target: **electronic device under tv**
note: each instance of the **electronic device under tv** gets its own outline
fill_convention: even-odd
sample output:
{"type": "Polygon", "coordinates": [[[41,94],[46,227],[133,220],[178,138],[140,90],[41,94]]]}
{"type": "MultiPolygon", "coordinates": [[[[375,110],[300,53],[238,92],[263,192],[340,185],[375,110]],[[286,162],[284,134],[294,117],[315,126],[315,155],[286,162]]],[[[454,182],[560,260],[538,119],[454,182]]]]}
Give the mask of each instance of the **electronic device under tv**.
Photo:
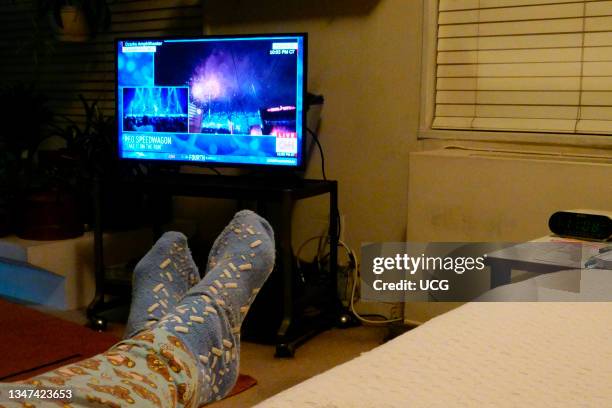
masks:
{"type": "Polygon", "coordinates": [[[186,38],[128,38],[116,40],[116,105],[119,157],[124,159],[202,164],[212,166],[247,166],[303,169],[305,162],[306,111],[305,104],[307,45],[307,34],[273,34],[230,36],[206,36],[186,38]]]}

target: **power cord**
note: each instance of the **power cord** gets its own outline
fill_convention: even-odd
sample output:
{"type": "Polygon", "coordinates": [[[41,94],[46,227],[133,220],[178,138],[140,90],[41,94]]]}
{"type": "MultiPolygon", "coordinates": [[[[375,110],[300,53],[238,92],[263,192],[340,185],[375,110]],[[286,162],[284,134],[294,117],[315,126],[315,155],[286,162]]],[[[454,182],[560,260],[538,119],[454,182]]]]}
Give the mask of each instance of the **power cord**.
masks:
{"type": "Polygon", "coordinates": [[[309,238],[302,243],[296,252],[295,256],[296,262],[296,269],[303,284],[305,281],[305,277],[301,270],[300,259],[300,255],[304,247],[309,243],[315,240],[319,240],[318,248],[316,256],[317,267],[321,266],[320,265],[320,256],[321,248],[320,241],[326,236],[320,235],[322,236],[314,236],[309,238]]]}
{"type": "MultiPolygon", "coordinates": [[[[301,244],[296,253],[296,267],[299,276],[303,283],[306,281],[305,277],[301,270],[300,255],[304,247],[309,243],[318,239],[317,252],[315,258],[318,270],[322,270],[324,261],[328,260],[329,253],[325,254],[322,254],[323,250],[329,243],[328,236],[324,235],[310,237],[301,244]],[[325,244],[321,245],[322,241],[325,244]]],[[[347,273],[347,277],[344,292],[344,296],[347,297],[349,291],[348,287],[350,281],[349,277],[354,269],[354,258],[352,254],[352,250],[343,242],[339,241],[337,246],[344,248],[346,252],[349,261],[347,273]]]]}
{"type": "Polygon", "coordinates": [[[327,181],[326,173],[325,168],[325,160],[324,153],[317,134],[312,130],[310,128],[306,128],[307,132],[311,134],[313,138],[313,139],[317,145],[320,153],[321,159],[321,168],[323,180],[327,181]]]}
{"type": "MultiPolygon", "coordinates": [[[[360,315],[355,309],[355,303],[357,284],[359,280],[359,263],[358,258],[353,249],[348,246],[345,242],[339,240],[337,245],[345,249],[349,260],[347,276],[349,276],[352,271],[353,278],[352,287],[349,302],[349,311],[359,320],[368,324],[379,324],[383,325],[403,321],[411,325],[417,326],[421,324],[420,322],[412,321],[407,321],[402,318],[398,318],[379,320],[368,319],[366,316],[373,316],[371,315],[360,315]]],[[[304,247],[309,243],[315,240],[319,240],[319,244],[328,237],[322,235],[310,237],[301,244],[296,253],[296,266],[301,279],[305,279],[301,271],[300,266],[299,257],[304,247]]],[[[316,256],[317,263],[320,267],[320,259],[324,257],[321,255],[322,247],[319,246],[316,256]]],[[[328,244],[327,240],[325,245],[328,244]]]]}
{"type": "Polygon", "coordinates": [[[338,238],[342,237],[342,221],[340,213],[340,211],[338,210],[336,215],[337,219],[337,234],[338,238]]]}
{"type": "Polygon", "coordinates": [[[355,309],[355,301],[357,284],[359,280],[359,264],[358,259],[356,255],[353,250],[349,248],[350,252],[349,257],[353,257],[353,283],[350,300],[349,309],[357,319],[365,323],[372,324],[389,324],[405,320],[401,318],[388,319],[382,320],[372,320],[365,317],[359,314],[355,309]]]}
{"type": "MultiPolygon", "coordinates": [[[[307,127],[307,132],[311,134],[317,146],[320,153],[321,161],[321,168],[322,176],[323,180],[327,181],[325,166],[325,158],[323,149],[318,137],[318,134],[311,129],[307,127]]],[[[342,229],[340,213],[338,212],[336,215],[337,218],[338,232],[337,231],[339,238],[341,235],[342,229]]]]}

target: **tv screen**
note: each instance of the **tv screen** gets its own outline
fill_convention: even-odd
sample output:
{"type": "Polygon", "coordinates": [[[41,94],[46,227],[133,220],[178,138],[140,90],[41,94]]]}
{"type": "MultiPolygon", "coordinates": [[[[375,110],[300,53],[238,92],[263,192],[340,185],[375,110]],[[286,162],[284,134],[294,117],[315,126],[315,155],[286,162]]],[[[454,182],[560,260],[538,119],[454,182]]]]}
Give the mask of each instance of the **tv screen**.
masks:
{"type": "Polygon", "coordinates": [[[303,166],[305,117],[304,100],[306,77],[306,34],[275,34],[240,36],[210,36],[194,38],[173,38],[121,39],[116,42],[117,87],[116,91],[119,156],[124,159],[155,160],[204,163],[212,165],[242,165],[275,166],[299,168],[303,166]]]}

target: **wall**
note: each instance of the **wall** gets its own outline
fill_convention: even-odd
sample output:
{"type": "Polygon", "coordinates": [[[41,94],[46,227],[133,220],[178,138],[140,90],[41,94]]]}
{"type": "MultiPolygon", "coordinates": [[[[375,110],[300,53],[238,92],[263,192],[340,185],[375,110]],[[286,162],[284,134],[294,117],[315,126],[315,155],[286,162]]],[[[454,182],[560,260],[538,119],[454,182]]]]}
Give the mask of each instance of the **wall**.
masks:
{"type": "Polygon", "coordinates": [[[586,160],[569,156],[564,157],[537,155],[521,156],[510,154],[454,150],[413,153],[410,160],[411,180],[408,211],[408,240],[466,242],[517,242],[526,241],[549,234],[548,217],[557,210],[582,208],[612,211],[612,157],[586,160]]]}
{"type": "MultiPolygon", "coordinates": [[[[342,239],[358,251],[361,243],[376,241],[401,241],[405,239],[407,205],[408,153],[415,148],[419,106],[421,37],[420,23],[422,10],[420,1],[390,0],[279,1],[267,0],[250,1],[232,0],[224,2],[212,1],[205,3],[204,12],[206,34],[220,34],[274,32],[309,32],[308,91],[325,95],[325,100],[319,134],[325,152],[327,177],[339,181],[339,203],[343,226],[342,239]]],[[[326,233],[328,210],[325,198],[312,198],[299,203],[294,214],[293,246],[296,250],[307,238],[326,233]]],[[[314,149],[305,177],[321,178],[319,153],[314,149]]],[[[359,307],[362,312],[391,314],[389,305],[363,304],[359,307]]],[[[315,252],[313,245],[303,249],[302,258],[315,252]]]]}
{"type": "MultiPolygon", "coordinates": [[[[612,200],[604,188],[591,195],[587,190],[604,185],[609,174],[609,166],[585,167],[591,176],[587,185],[572,176],[571,165],[561,166],[559,171],[537,165],[533,174],[520,173],[520,161],[471,161],[458,166],[451,158],[421,157],[416,165],[408,169],[410,152],[435,149],[450,145],[493,149],[531,150],[571,154],[610,155],[610,150],[533,143],[529,144],[474,142],[428,139],[417,141],[421,77],[422,1],[385,0],[284,2],[264,1],[250,2],[236,0],[223,3],[210,1],[205,8],[205,24],[209,33],[235,33],[277,31],[308,31],[310,36],[309,90],[325,94],[321,138],[326,151],[329,177],[340,180],[340,206],[345,219],[345,238],[354,248],[365,242],[379,241],[472,239],[495,240],[527,239],[546,232],[546,219],[550,209],[578,206],[600,206],[612,200]],[[487,195],[488,183],[477,177],[481,173],[497,181],[495,192],[487,195]],[[545,179],[553,182],[546,188],[540,188],[545,179]],[[521,191],[522,196],[512,196],[512,191],[521,191]],[[509,168],[519,169],[515,175],[509,168]]],[[[299,206],[296,217],[299,226],[294,236],[294,245],[320,232],[327,212],[323,201],[311,200],[299,206]]],[[[408,304],[405,313],[409,320],[424,321],[458,304],[408,304]]],[[[315,154],[306,175],[319,177],[319,159],[315,154]]]]}
{"type": "MultiPolygon", "coordinates": [[[[456,150],[432,150],[424,152],[412,153],[410,159],[410,190],[408,200],[408,223],[407,240],[419,242],[443,241],[452,242],[523,242],[549,234],[547,223],[549,215],[558,210],[583,208],[612,210],[612,157],[582,160],[575,157],[548,156],[522,157],[506,154],[456,150]]],[[[459,305],[458,303],[406,303],[404,311],[405,318],[422,322],[459,305]]],[[[473,288],[489,288],[489,275],[484,275],[470,282],[473,288]]]]}
{"type": "MultiPolygon", "coordinates": [[[[419,99],[420,18],[421,6],[419,1],[385,0],[286,1],[282,2],[267,0],[252,2],[233,0],[222,2],[208,2],[204,9],[207,33],[309,32],[309,49],[308,90],[325,96],[320,135],[325,151],[328,178],[339,180],[339,196],[341,212],[344,218],[344,239],[354,248],[367,241],[403,240],[405,236],[407,183],[408,177],[407,155],[416,137],[419,99]]],[[[305,200],[296,210],[294,247],[310,236],[323,232],[328,211],[324,199],[305,200]]],[[[320,161],[316,149],[308,167],[307,177],[320,178],[320,161]]]]}
{"type": "Polygon", "coordinates": [[[507,132],[476,132],[428,130],[433,112],[433,94],[435,87],[435,49],[437,17],[437,0],[423,0],[425,7],[423,26],[424,57],[422,61],[423,109],[420,126],[419,150],[429,151],[452,146],[484,152],[524,152],[533,157],[549,154],[566,162],[558,167],[548,167],[547,171],[520,158],[508,156],[503,160],[465,159],[470,154],[433,154],[415,155],[411,157],[408,227],[407,239],[428,240],[475,240],[496,241],[526,240],[547,233],[547,219],[551,212],[560,208],[575,208],[579,202],[581,207],[602,207],[607,202],[612,204],[612,195],[605,185],[612,161],[612,137],[606,136],[519,134],[507,132]],[[602,164],[595,166],[576,166],[575,162],[602,164]],[[582,169],[593,169],[593,174],[586,175],[582,169]]]}

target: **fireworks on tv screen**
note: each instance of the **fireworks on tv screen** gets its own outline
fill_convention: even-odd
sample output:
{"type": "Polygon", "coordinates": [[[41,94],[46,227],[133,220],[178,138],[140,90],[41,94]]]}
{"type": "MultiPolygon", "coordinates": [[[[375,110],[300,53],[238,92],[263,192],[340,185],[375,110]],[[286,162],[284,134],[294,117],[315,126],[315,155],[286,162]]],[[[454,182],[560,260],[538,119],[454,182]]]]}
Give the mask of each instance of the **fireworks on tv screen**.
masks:
{"type": "Polygon", "coordinates": [[[305,61],[306,34],[233,37],[209,37],[182,39],[146,39],[118,40],[116,49],[117,81],[117,112],[119,154],[121,158],[237,165],[267,165],[291,167],[300,167],[303,161],[305,61]]]}

